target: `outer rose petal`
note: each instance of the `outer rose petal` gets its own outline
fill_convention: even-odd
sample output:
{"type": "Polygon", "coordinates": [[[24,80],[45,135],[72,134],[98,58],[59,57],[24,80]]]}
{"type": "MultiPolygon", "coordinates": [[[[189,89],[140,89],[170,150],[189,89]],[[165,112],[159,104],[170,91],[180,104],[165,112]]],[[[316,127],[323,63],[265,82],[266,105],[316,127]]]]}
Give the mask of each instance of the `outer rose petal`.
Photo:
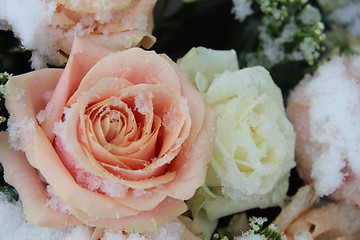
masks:
{"type": "MultiPolygon", "coordinates": [[[[37,123],[36,116],[39,112],[47,106],[46,98],[46,94],[55,89],[55,87],[58,82],[59,78],[63,71],[62,69],[45,69],[33,72],[32,72],[18,76],[11,77],[11,78],[6,85],[6,107],[11,114],[11,118],[15,120],[16,123],[21,124],[27,124],[31,122],[34,124],[34,128],[38,125],[37,123]]],[[[33,134],[26,134],[22,133],[22,137],[20,149],[25,151],[29,162],[34,168],[37,165],[33,155],[33,147],[32,140],[33,134]]],[[[49,104],[48,106],[50,109],[53,105],[49,104]]],[[[16,132],[14,134],[18,136],[20,134],[16,132]]],[[[29,129],[24,130],[29,132],[29,129]]]]}
{"type": "Polygon", "coordinates": [[[285,232],[286,228],[290,225],[290,223],[299,217],[302,213],[310,208],[315,202],[319,200],[319,198],[316,194],[315,190],[309,185],[305,185],[298,190],[295,196],[292,197],[291,202],[282,208],[281,212],[274,221],[273,224],[277,224],[279,232],[285,232]]]}
{"type": "Polygon", "coordinates": [[[187,210],[187,206],[183,201],[171,198],[167,198],[160,203],[157,207],[149,211],[141,211],[138,215],[119,218],[105,219],[107,218],[90,218],[85,214],[79,214],[78,217],[88,225],[111,229],[115,231],[124,230],[128,232],[137,232],[139,233],[155,231],[162,225],[169,221],[168,216],[178,216],[187,210]]]}
{"type": "Polygon", "coordinates": [[[339,202],[337,203],[331,203],[323,207],[307,211],[294,221],[287,229],[285,233],[289,240],[293,240],[297,234],[308,232],[315,240],[325,239],[327,240],[348,239],[359,239],[360,234],[359,230],[360,226],[360,209],[354,205],[348,205],[343,202],[339,202]]]}
{"type": "Polygon", "coordinates": [[[54,135],[52,132],[53,127],[55,122],[60,119],[63,113],[63,108],[71,95],[75,92],[79,85],[82,79],[89,70],[101,59],[112,52],[108,49],[104,48],[94,44],[88,41],[85,41],[79,38],[75,37],[72,49],[71,55],[62,75],[61,76],[49,102],[53,106],[52,113],[41,125],[45,132],[48,137],[53,141],[54,135]],[[91,49],[91,51],[87,51],[87,49],[91,49]]]}
{"type": "Polygon", "coordinates": [[[205,101],[201,95],[192,85],[188,79],[187,75],[178,68],[167,56],[163,55],[164,58],[173,66],[180,81],[181,87],[181,93],[187,101],[189,106],[192,123],[191,129],[188,137],[174,163],[170,167],[169,171],[176,171],[176,177],[173,182],[166,184],[166,188],[171,192],[170,196],[186,200],[193,196],[197,188],[205,183],[207,164],[211,157],[214,142],[216,134],[216,119],[217,115],[205,101]]]}
{"type": "MultiPolygon", "coordinates": [[[[152,84],[164,84],[168,87],[175,90],[179,90],[180,86],[177,73],[174,70],[172,65],[154,52],[144,51],[138,48],[133,48],[122,51],[121,54],[116,54],[110,55],[97,62],[95,66],[89,70],[85,77],[83,78],[77,91],[71,97],[67,103],[68,106],[76,102],[78,98],[82,93],[87,91],[95,85],[100,79],[112,77],[125,79],[135,85],[143,83],[152,84]],[[142,64],[139,65],[138,59],[142,59],[142,64]]],[[[85,44],[86,41],[82,40],[85,44]]]]}
{"type": "Polygon", "coordinates": [[[132,215],[136,215],[139,211],[125,207],[114,199],[108,196],[90,191],[79,186],[64,166],[58,156],[44,132],[40,127],[38,127],[36,133],[34,141],[35,143],[35,156],[37,159],[39,169],[55,192],[62,198],[76,216],[85,213],[91,216],[101,218],[114,218],[132,215]],[[103,208],[99,208],[99,206],[103,206],[103,208]]]}
{"type": "Polygon", "coordinates": [[[102,1],[102,2],[91,0],[82,0],[74,2],[70,0],[55,0],[59,3],[64,4],[66,8],[80,12],[94,13],[103,11],[114,10],[120,10],[124,8],[128,7],[132,0],[112,1],[102,1]]]}
{"type": "Polygon", "coordinates": [[[49,198],[43,183],[39,180],[39,176],[35,169],[31,167],[26,158],[25,154],[19,151],[15,151],[9,146],[7,133],[1,131],[0,136],[0,159],[4,169],[4,180],[15,187],[19,194],[23,205],[25,218],[31,223],[39,226],[56,227],[71,225],[82,225],[83,223],[73,216],[59,211],[51,209],[47,202],[49,198]]]}
{"type": "Polygon", "coordinates": [[[297,161],[296,167],[299,174],[306,184],[310,184],[314,181],[311,178],[312,161],[309,155],[306,151],[306,145],[310,144],[310,140],[311,134],[310,135],[309,110],[309,105],[300,103],[290,103],[287,107],[286,112],[287,116],[292,123],[294,127],[295,132],[300,133],[296,135],[295,152],[295,158],[297,161]]]}

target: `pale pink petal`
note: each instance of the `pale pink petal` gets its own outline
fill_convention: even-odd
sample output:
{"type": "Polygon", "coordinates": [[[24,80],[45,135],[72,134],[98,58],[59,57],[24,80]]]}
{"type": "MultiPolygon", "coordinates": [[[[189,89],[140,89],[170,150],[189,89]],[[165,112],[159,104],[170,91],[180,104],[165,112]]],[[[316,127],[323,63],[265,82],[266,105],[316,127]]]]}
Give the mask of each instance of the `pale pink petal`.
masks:
{"type": "Polygon", "coordinates": [[[62,163],[49,140],[42,129],[38,126],[35,137],[35,154],[40,172],[41,172],[50,185],[63,201],[69,206],[71,210],[77,217],[84,212],[88,215],[97,218],[113,218],[127,216],[137,214],[138,211],[126,207],[120,204],[114,199],[108,196],[90,191],[79,186],[62,163]],[[100,208],[97,206],[103,206],[100,208]]]}
{"type": "Polygon", "coordinates": [[[101,59],[107,55],[111,53],[111,51],[107,49],[94,44],[90,42],[75,36],[74,40],[71,54],[68,62],[64,70],[54,91],[50,100],[50,104],[54,107],[52,113],[41,125],[49,139],[54,140],[54,135],[52,131],[54,124],[57,121],[61,118],[63,112],[63,108],[69,98],[77,89],[82,79],[89,70],[101,59]]]}
{"type": "Polygon", "coordinates": [[[306,184],[310,184],[314,181],[311,178],[311,171],[313,162],[310,157],[306,150],[306,146],[310,143],[310,138],[311,136],[310,131],[309,108],[309,104],[304,104],[300,102],[294,102],[287,105],[286,114],[288,118],[292,123],[294,127],[295,132],[300,133],[296,135],[296,141],[295,158],[297,159],[297,163],[296,167],[299,174],[306,184]]]}
{"type": "Polygon", "coordinates": [[[187,100],[190,111],[191,119],[191,129],[188,137],[183,145],[181,150],[176,158],[172,163],[168,171],[176,171],[176,177],[173,182],[166,184],[166,188],[172,193],[168,194],[174,198],[185,199],[191,198],[197,188],[205,183],[207,164],[210,160],[212,153],[213,145],[216,134],[216,114],[208,105],[202,96],[192,85],[188,79],[188,76],[179,69],[176,64],[171,61],[168,57],[164,56],[163,57],[175,70],[181,85],[181,93],[185,98],[187,100]]]}
{"type": "Polygon", "coordinates": [[[360,227],[360,210],[358,206],[346,204],[343,202],[339,202],[335,203],[331,203],[323,207],[309,210],[307,211],[294,221],[287,229],[285,233],[289,240],[293,240],[295,235],[301,232],[306,232],[310,233],[314,240],[327,239],[327,240],[348,239],[357,239],[360,235],[359,231],[360,227]]]}
{"type": "Polygon", "coordinates": [[[7,132],[0,132],[0,161],[4,168],[4,177],[5,181],[15,187],[20,196],[23,205],[25,218],[31,223],[39,226],[58,227],[69,225],[81,225],[83,223],[73,216],[59,211],[51,209],[47,201],[49,200],[45,186],[40,180],[37,172],[27,161],[25,154],[19,151],[15,151],[9,146],[7,132]]]}
{"type": "Polygon", "coordinates": [[[276,224],[278,228],[279,232],[285,232],[286,228],[290,225],[290,223],[299,217],[302,213],[310,208],[315,202],[319,200],[319,198],[316,194],[315,190],[309,185],[305,185],[298,190],[296,194],[292,197],[290,202],[282,208],[281,212],[274,221],[273,224],[276,224]]]}
{"type": "Polygon", "coordinates": [[[93,226],[111,229],[115,231],[119,231],[123,230],[129,232],[136,232],[141,233],[145,232],[156,231],[159,227],[168,222],[172,220],[187,210],[186,204],[182,201],[170,198],[166,198],[165,200],[160,203],[157,207],[152,210],[148,211],[144,211],[134,216],[125,217],[117,219],[115,218],[111,219],[101,218],[90,218],[84,213],[79,215],[79,218],[89,226],[93,226]]]}
{"type": "Polygon", "coordinates": [[[87,74],[82,81],[78,89],[67,103],[68,106],[77,101],[78,98],[82,93],[87,91],[95,85],[100,79],[112,77],[125,79],[134,84],[148,83],[149,84],[166,84],[171,89],[180,89],[180,85],[175,71],[170,63],[152,51],[144,51],[138,48],[132,48],[108,56],[99,61],[87,74]],[[139,64],[139,59],[141,59],[141,64],[139,64]]]}
{"type": "MultiPolygon", "coordinates": [[[[129,48],[142,46],[147,49],[149,49],[153,46],[157,39],[147,31],[143,30],[132,30],[130,31],[115,32],[108,34],[99,34],[95,35],[93,34],[83,37],[92,42],[110,49],[115,49],[121,51],[129,48]]],[[[66,50],[70,52],[70,49],[66,50]]]]}
{"type": "MultiPolygon", "coordinates": [[[[10,114],[13,120],[20,124],[30,123],[33,122],[34,126],[34,130],[38,123],[36,118],[37,114],[47,106],[47,94],[54,90],[63,71],[62,69],[44,69],[12,77],[10,79],[6,85],[6,107],[10,114]]],[[[17,135],[22,137],[22,141],[23,149],[26,153],[28,160],[33,167],[36,167],[36,163],[33,154],[32,135],[25,132],[18,132],[17,135]]],[[[52,114],[52,105],[48,104],[49,111],[46,115],[52,114]]]]}
{"type": "Polygon", "coordinates": [[[101,2],[93,0],[79,0],[75,2],[70,0],[55,0],[59,3],[64,4],[66,8],[80,12],[94,13],[103,11],[114,10],[122,9],[127,7],[131,4],[132,0],[112,1],[105,1],[101,2]]]}

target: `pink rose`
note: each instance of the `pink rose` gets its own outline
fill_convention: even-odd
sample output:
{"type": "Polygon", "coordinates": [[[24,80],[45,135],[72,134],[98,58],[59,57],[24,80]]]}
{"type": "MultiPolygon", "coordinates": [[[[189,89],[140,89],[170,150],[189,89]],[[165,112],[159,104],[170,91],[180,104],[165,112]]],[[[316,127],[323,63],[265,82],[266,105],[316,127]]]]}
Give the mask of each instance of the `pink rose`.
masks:
{"type": "Polygon", "coordinates": [[[157,1],[139,0],[103,1],[100,5],[99,1],[89,0],[72,1],[64,0],[56,0],[57,4],[50,26],[52,29],[61,30],[62,34],[57,39],[56,44],[62,51],[68,54],[70,53],[73,37],[75,32],[83,37],[108,48],[121,50],[136,46],[140,44],[149,49],[154,44],[155,39],[151,34],[153,27],[153,20],[152,11],[157,1]]]}
{"type": "Polygon", "coordinates": [[[287,115],[292,123],[297,134],[295,155],[298,173],[305,183],[313,185],[318,196],[330,196],[334,199],[343,200],[360,205],[360,191],[359,187],[360,181],[360,127],[359,123],[360,113],[360,56],[344,57],[334,56],[332,60],[322,65],[313,76],[306,76],[291,93],[288,100],[287,115]]]}
{"type": "Polygon", "coordinates": [[[0,18],[6,21],[13,32],[21,41],[23,47],[32,51],[32,67],[36,69],[43,68],[50,64],[59,66],[65,63],[70,52],[75,33],[80,36],[104,47],[116,50],[122,50],[141,45],[145,48],[149,48],[155,43],[156,39],[152,34],[153,26],[153,9],[157,0],[107,0],[103,1],[87,0],[79,0],[75,1],[63,0],[3,0],[0,10],[0,18]],[[13,14],[17,12],[21,12],[21,14],[13,14]]]}
{"type": "Polygon", "coordinates": [[[161,225],[175,218],[187,209],[184,200],[191,198],[196,189],[204,183],[207,165],[211,155],[213,142],[215,137],[215,116],[200,94],[191,84],[187,76],[167,56],[134,48],[115,53],[76,37],[66,69],[44,69],[11,78],[6,86],[6,106],[10,114],[8,133],[1,132],[0,157],[4,170],[5,180],[16,188],[22,200],[26,219],[33,224],[55,227],[66,225],[85,224],[91,226],[116,230],[143,232],[155,230],[161,225]]]}

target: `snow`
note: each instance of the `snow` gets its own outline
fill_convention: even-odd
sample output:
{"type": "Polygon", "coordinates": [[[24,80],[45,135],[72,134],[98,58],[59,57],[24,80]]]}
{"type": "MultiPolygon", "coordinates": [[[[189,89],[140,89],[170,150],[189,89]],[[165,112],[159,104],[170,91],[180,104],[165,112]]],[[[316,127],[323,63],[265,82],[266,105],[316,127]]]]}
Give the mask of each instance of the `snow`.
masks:
{"type": "Polygon", "coordinates": [[[151,92],[147,91],[146,92],[142,91],[140,91],[135,97],[135,109],[137,109],[139,113],[143,114],[144,115],[148,114],[152,112],[152,104],[148,102],[151,101],[152,96],[151,92]]]}
{"type": "Polygon", "coordinates": [[[235,13],[235,19],[239,20],[241,22],[245,20],[245,18],[253,13],[253,11],[251,8],[252,1],[248,0],[233,0],[233,3],[234,5],[231,11],[234,15],[235,13]]]}
{"type": "Polygon", "coordinates": [[[360,154],[360,126],[358,122],[360,114],[359,102],[360,96],[360,87],[359,83],[360,73],[359,68],[354,65],[360,61],[360,57],[352,57],[347,59],[335,56],[332,60],[321,66],[311,79],[309,75],[290,96],[289,102],[300,102],[307,103],[309,107],[310,143],[305,146],[305,151],[314,161],[312,168],[311,176],[314,181],[315,188],[320,195],[328,195],[338,188],[341,187],[347,174],[343,169],[348,165],[358,177],[360,174],[360,163],[357,158],[360,154]]]}
{"type": "Polygon", "coordinates": [[[39,227],[28,223],[24,218],[22,205],[20,201],[8,201],[7,197],[4,193],[0,192],[0,240],[49,240],[49,239],[56,240],[89,240],[91,237],[91,232],[89,228],[84,226],[76,226],[56,228],[49,228],[39,227]]]}
{"type": "Polygon", "coordinates": [[[52,1],[30,0],[20,0],[16,1],[10,0],[3,0],[1,4],[0,13],[0,19],[5,19],[11,27],[13,31],[21,40],[24,47],[28,49],[37,49],[35,55],[33,55],[33,67],[38,68],[45,67],[45,63],[41,56],[46,56],[51,62],[56,58],[56,50],[53,43],[60,33],[57,30],[49,31],[48,25],[50,24],[53,13],[56,7],[56,2],[52,1]],[[55,55],[47,55],[50,51],[55,55]]]}
{"type": "Polygon", "coordinates": [[[342,26],[345,26],[352,36],[360,36],[360,3],[359,1],[355,1],[343,7],[339,8],[338,8],[330,14],[329,19],[330,20],[342,26]]]}
{"type": "Polygon", "coordinates": [[[54,210],[58,210],[64,213],[72,214],[70,209],[62,199],[58,196],[50,185],[49,184],[46,188],[49,198],[47,201],[48,206],[50,206],[50,208],[54,210]]]}
{"type": "MultiPolygon", "coordinates": [[[[92,232],[91,228],[84,226],[71,226],[56,228],[39,227],[28,223],[24,218],[22,205],[20,201],[9,200],[9,196],[4,193],[0,192],[0,240],[50,240],[48,239],[57,240],[91,240],[92,232]]],[[[181,236],[184,231],[184,227],[179,223],[171,222],[160,227],[158,231],[143,234],[118,232],[114,232],[110,230],[105,230],[104,234],[101,240],[180,240],[181,236]]]]}
{"type": "Polygon", "coordinates": [[[8,119],[8,126],[7,130],[9,134],[9,140],[8,140],[12,148],[16,150],[20,150],[24,151],[24,143],[23,141],[31,140],[31,136],[34,136],[36,131],[35,122],[31,119],[23,119],[19,121],[16,121],[14,116],[11,113],[8,119]],[[25,137],[23,139],[23,136],[27,136],[25,137]]]}

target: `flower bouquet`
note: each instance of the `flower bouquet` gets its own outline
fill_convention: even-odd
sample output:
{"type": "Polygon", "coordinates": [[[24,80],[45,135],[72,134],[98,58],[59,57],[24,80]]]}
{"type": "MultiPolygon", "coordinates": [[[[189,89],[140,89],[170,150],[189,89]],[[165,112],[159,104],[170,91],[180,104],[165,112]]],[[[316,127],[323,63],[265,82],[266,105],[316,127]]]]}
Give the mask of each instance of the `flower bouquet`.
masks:
{"type": "Polygon", "coordinates": [[[130,240],[175,239],[189,240],[320,239],[360,239],[360,163],[357,159],[360,139],[360,131],[358,122],[360,91],[360,5],[358,1],[288,0],[126,0],[122,1],[74,0],[2,0],[0,11],[0,38],[2,45],[0,56],[1,105],[0,160],[3,178],[0,187],[0,240],[63,240],[130,240]]]}

